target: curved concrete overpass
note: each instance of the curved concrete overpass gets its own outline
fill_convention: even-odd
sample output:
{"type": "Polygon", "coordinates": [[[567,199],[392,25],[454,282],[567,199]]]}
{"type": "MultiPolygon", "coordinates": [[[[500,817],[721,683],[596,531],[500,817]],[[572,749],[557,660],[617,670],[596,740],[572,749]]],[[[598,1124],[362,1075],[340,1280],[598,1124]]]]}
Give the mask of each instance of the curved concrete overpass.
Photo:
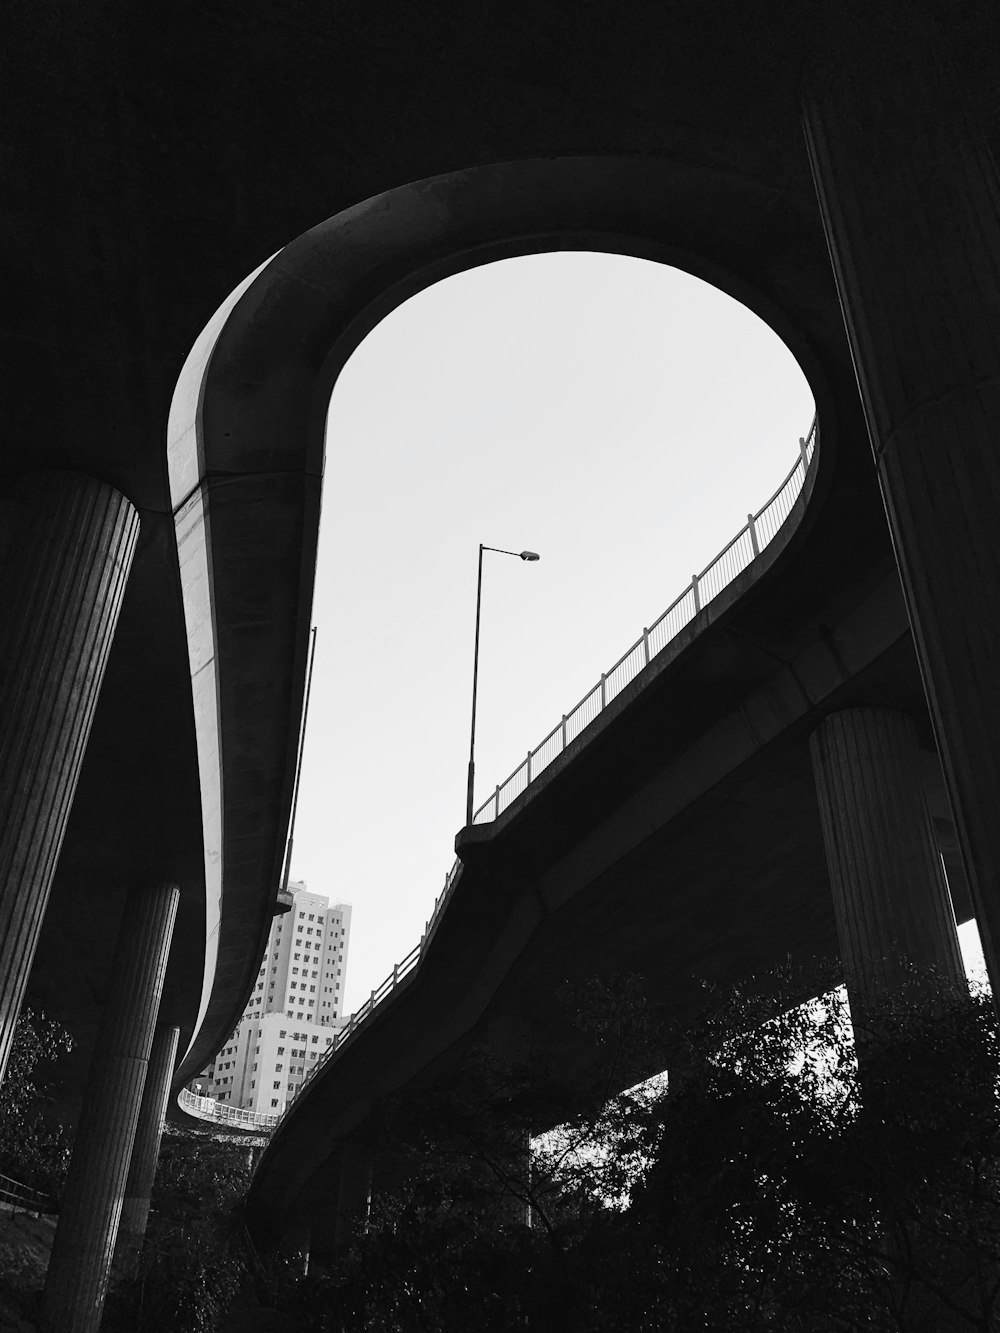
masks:
{"type": "Polygon", "coordinates": [[[78,1035],[67,1099],[83,1078],[104,1000],[115,933],[128,885],[166,875],[182,887],[164,1011],[181,1028],[182,1080],[226,1038],[248,995],[277,886],[304,663],[326,400],[339,367],[368,327],[408,293],[446,273],[490,258],[559,246],[614,248],[680,263],[746,300],[787,340],[814,383],[832,449],[866,454],[847,349],[795,106],[809,45],[800,26],[738,9],[677,37],[665,15],[628,29],[580,28],[547,108],[522,66],[532,42],[499,11],[474,32],[460,21],[423,30],[391,0],[361,16],[293,4],[273,19],[219,7],[196,41],[148,16],[121,27],[96,12],[71,34],[57,7],[17,29],[9,124],[14,204],[4,210],[6,301],[0,321],[8,378],[4,478],[55,467],[101,478],[139,509],[140,541],[35,959],[29,993],[78,1035]],[[242,299],[215,352],[200,411],[211,521],[225,813],[222,890],[206,891],[203,792],[165,440],[170,403],[184,360],[212,312],[269,254],[284,248],[242,299]],[[834,392],[852,404],[839,441],[826,408],[834,392]],[[377,32],[382,74],[373,79],[361,58],[377,32]],[[456,78],[423,79],[443,56],[456,78]],[[262,85],[280,114],[260,116],[262,85]],[[64,201],[73,199],[80,226],[67,223],[64,201]],[[414,103],[434,110],[428,121],[407,113],[414,103]],[[598,81],[587,53],[603,51],[598,81]],[[259,60],[267,78],[243,76],[259,60]],[[341,238],[335,263],[326,241],[341,238]]]}
{"type": "Polygon", "coordinates": [[[643,973],[651,999],[680,1021],[697,1013],[703,980],[728,984],[776,966],[789,956],[803,966],[837,953],[837,939],[807,737],[825,711],[865,704],[889,705],[922,717],[930,771],[936,764],[917,666],[895,570],[885,557],[830,599],[820,554],[831,535],[828,505],[811,513],[809,485],[771,548],[696,619],[496,822],[466,827],[457,837],[458,869],[447,905],[421,949],[420,966],[391,992],[313,1076],[278,1126],[253,1180],[250,1216],[261,1243],[274,1243],[288,1217],[308,1216],[331,1237],[341,1153],[353,1134],[365,1134],[383,1096],[447,1077],[470,1043],[485,1039],[493,1023],[513,1021],[574,1072],[592,1056],[560,1020],[557,994],[563,982],[624,971],[643,973]]]}
{"type": "MultiPolygon", "coordinates": [[[[139,511],[138,547],[34,957],[28,993],[79,1038],[63,1093],[71,1116],[111,986],[114,941],[131,886],[169,881],[181,891],[161,1016],[182,1033],[175,1087],[221,1045],[247,1001],[276,896],[304,671],[327,401],[338,370],[369,326],[410,293],[443,275],[492,258],[558,247],[615,249],[681,265],[744,300],[786,340],[812,384],[824,432],[822,465],[804,520],[767,575],[718,614],[590,747],[552,773],[524,810],[463,842],[468,877],[456,902],[479,902],[472,880],[507,862],[534,884],[563,864],[578,903],[596,902],[602,857],[638,866],[643,849],[685,835],[679,863],[699,864],[696,815],[717,800],[728,819],[783,783],[756,779],[785,745],[795,771],[796,697],[817,713],[856,690],[924,709],[905,629],[885,646],[886,609],[865,651],[849,627],[881,598],[898,613],[883,487],[991,972],[1000,979],[1000,919],[992,907],[999,863],[1000,740],[988,666],[1000,653],[996,547],[997,207],[989,150],[998,148],[994,8],[910,8],[907,29],[805,1],[748,8],[731,0],[683,15],[661,6],[624,23],[608,10],[566,17],[542,0],[529,25],[509,6],[416,8],[392,0],[323,9],[294,0],[272,13],[228,3],[167,13],[94,11],[69,24],[63,7],[44,2],[13,16],[6,124],[10,192],[2,208],[4,398],[3,523],[18,479],[64,469],[117,489],[139,511]],[[207,772],[195,696],[174,509],[196,495],[204,513],[217,721],[219,828],[206,825],[207,772]],[[270,255],[274,255],[236,303],[218,338],[193,412],[196,477],[190,497],[170,494],[164,438],[180,368],[212,312],[270,255]],[[687,790],[677,757],[727,725],[747,742],[725,776],[710,765],[686,803],[655,783],[687,790]],[[593,888],[572,865],[573,827],[585,810],[609,840],[594,849],[593,888]]],[[[776,797],[774,852],[786,843],[801,883],[815,887],[815,849],[782,822],[776,797]]]]}

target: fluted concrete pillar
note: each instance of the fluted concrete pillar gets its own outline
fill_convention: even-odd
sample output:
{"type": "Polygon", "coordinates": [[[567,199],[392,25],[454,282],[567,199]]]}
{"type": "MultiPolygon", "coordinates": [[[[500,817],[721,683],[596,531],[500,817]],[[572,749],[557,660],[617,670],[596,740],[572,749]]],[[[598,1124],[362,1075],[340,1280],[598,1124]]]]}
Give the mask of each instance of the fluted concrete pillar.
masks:
{"type": "Polygon", "coordinates": [[[166,883],[135,890],[126,901],[112,968],[110,990],[98,1034],[45,1285],[42,1324],[47,1333],[91,1333],[99,1327],[139,1115],[179,895],[178,886],[166,883]]]}
{"type": "Polygon", "coordinates": [[[311,1219],[303,1214],[297,1214],[286,1221],[279,1247],[280,1252],[303,1277],[309,1274],[311,1241],[311,1219]]]}
{"type": "Polygon", "coordinates": [[[0,505],[0,1076],[2,1080],[44,914],[137,539],[139,519],[131,503],[106,483],[69,473],[50,472],[25,475],[7,489],[0,505]]]}
{"type": "Polygon", "coordinates": [[[155,1029],[143,1091],[123,1202],[115,1255],[117,1263],[123,1272],[131,1271],[137,1262],[145,1233],[163,1129],[164,1119],[179,1037],[179,1027],[158,1023],[155,1029]]]}
{"type": "Polygon", "coordinates": [[[995,162],[978,122],[983,112],[969,101],[978,84],[943,69],[933,15],[911,5],[902,19],[894,6],[829,6],[816,16],[813,60],[803,79],[806,143],[873,448],[995,999],[1000,1004],[1000,713],[998,702],[1000,643],[1000,190],[995,162]]]}
{"type": "Polygon", "coordinates": [[[354,1134],[343,1144],[341,1155],[335,1211],[334,1241],[337,1247],[348,1244],[354,1236],[365,1229],[370,1213],[373,1170],[373,1154],[370,1146],[362,1135],[354,1134]]]}
{"type": "Polygon", "coordinates": [[[924,794],[918,741],[913,721],[901,712],[861,707],[829,715],[811,737],[810,746],[841,950],[855,1025],[860,1032],[877,1023],[879,1011],[903,978],[906,962],[932,968],[957,984],[964,984],[964,970],[951,903],[924,794]]]}

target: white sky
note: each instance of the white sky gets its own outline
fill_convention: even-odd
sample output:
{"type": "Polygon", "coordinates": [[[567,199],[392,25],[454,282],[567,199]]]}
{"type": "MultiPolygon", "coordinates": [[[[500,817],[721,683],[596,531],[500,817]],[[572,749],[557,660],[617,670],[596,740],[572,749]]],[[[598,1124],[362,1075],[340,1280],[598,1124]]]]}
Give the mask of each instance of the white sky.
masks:
{"type": "Polygon", "coordinates": [[[344,1013],[356,1008],[418,941],[453,858],[454,836],[463,823],[470,720],[477,544],[539,551],[536,565],[488,552],[485,556],[476,757],[477,807],[578,700],[773,492],[791,465],[814,412],[811,392],[786,346],[748,309],[697,278],[652,262],[604,254],[558,253],[490,264],[438,283],[395,310],[362,342],[337,382],[330,409],[320,550],[314,614],[318,644],[291,875],[315,891],[354,905],[344,1013]]]}

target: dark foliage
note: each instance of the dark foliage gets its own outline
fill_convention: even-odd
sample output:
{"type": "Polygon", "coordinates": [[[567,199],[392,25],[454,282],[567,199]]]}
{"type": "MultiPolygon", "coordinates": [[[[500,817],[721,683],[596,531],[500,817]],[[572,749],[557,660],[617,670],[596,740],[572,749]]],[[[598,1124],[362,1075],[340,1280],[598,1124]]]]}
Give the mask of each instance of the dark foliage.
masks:
{"type": "Polygon", "coordinates": [[[68,1167],[71,1144],[68,1133],[55,1116],[51,1085],[59,1059],[73,1048],[72,1036],[62,1025],[45,1017],[44,1013],[26,1007],[19,1016],[4,1081],[0,1091],[0,1172],[37,1191],[58,1197],[68,1167]]]}
{"type": "Polygon", "coordinates": [[[336,1330],[601,1330],[788,1330],[792,1333],[990,1329],[1000,1326],[1000,1137],[997,1109],[1000,1044],[991,1005],[914,974],[864,1048],[864,1076],[859,1080],[844,994],[835,991],[806,1008],[782,1004],[782,994],[802,994],[794,978],[772,978],[761,992],[707,996],[706,1016],[695,1032],[671,1035],[654,1022],[633,981],[568,997],[568,1009],[593,1038],[596,1054],[589,1086],[571,1090],[578,1111],[558,1132],[535,1144],[531,1173],[524,1170],[525,1137],[568,1099],[543,1076],[544,1059],[518,1069],[480,1051],[451,1091],[388,1108],[378,1149],[384,1170],[367,1233],[326,1268],[285,1291],[285,1304],[305,1328],[336,1330]],[[669,1095],[609,1094],[645,1063],[651,1049],[668,1051],[677,1076],[669,1095]]]}
{"type": "Polygon", "coordinates": [[[163,1140],[145,1242],[135,1275],[116,1280],[107,1304],[102,1328],[108,1333],[205,1333],[216,1328],[247,1275],[242,1223],[242,1202],[251,1176],[247,1147],[229,1141],[177,1136],[163,1140]]]}

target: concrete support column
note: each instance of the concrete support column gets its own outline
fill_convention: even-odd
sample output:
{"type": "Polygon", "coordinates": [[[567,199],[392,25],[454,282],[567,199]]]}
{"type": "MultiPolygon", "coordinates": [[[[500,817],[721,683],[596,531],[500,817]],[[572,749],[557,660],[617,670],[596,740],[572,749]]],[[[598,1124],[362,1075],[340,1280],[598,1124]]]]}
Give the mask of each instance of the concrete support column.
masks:
{"type": "Polygon", "coordinates": [[[104,482],[68,473],[52,472],[23,476],[7,490],[0,507],[0,1076],[2,1080],[44,913],[137,540],[139,518],[130,502],[104,482]]]}
{"type": "MultiPolygon", "coordinates": [[[[531,1182],[531,1148],[530,1135],[526,1130],[520,1137],[508,1134],[506,1141],[495,1144],[495,1155],[499,1169],[507,1183],[500,1197],[498,1211],[501,1220],[514,1225],[531,1226],[530,1186],[531,1182]]],[[[501,1017],[490,1021],[485,1041],[496,1060],[498,1071],[509,1071],[513,1079],[525,1075],[530,1064],[531,1050],[531,1028],[524,1020],[501,1017]]]]}
{"type": "Polygon", "coordinates": [[[110,989],[97,1039],[45,1284],[42,1325],[46,1333],[94,1333],[99,1327],[136,1131],[179,896],[178,886],[166,883],[139,889],[127,899],[112,967],[110,989]]]}
{"type": "Polygon", "coordinates": [[[298,1214],[286,1221],[279,1247],[280,1252],[303,1277],[307,1276],[309,1271],[311,1243],[311,1222],[309,1216],[298,1214]]]}
{"type": "Polygon", "coordinates": [[[137,1263],[145,1233],[163,1129],[168,1094],[175,1063],[179,1034],[179,1027],[161,1023],[155,1029],[141,1102],[122,1208],[116,1252],[116,1258],[123,1272],[132,1271],[137,1263]]]}
{"type": "Polygon", "coordinates": [[[367,1226],[370,1213],[373,1171],[373,1156],[370,1146],[360,1134],[354,1134],[344,1143],[341,1154],[336,1202],[334,1242],[338,1248],[347,1244],[367,1226]]]}
{"type": "Polygon", "coordinates": [[[965,101],[977,80],[964,82],[942,68],[933,17],[911,7],[903,23],[891,8],[830,6],[814,31],[814,59],[804,78],[804,123],[808,152],[946,779],[996,1003],[1000,1003],[1000,722],[998,679],[1000,652],[1000,190],[995,163],[978,123],[983,112],[965,101]]]}
{"type": "Polygon", "coordinates": [[[860,708],[829,715],[811,737],[810,746],[842,956],[855,1025],[861,1032],[876,1022],[880,1006],[902,978],[903,960],[935,969],[945,977],[964,985],[964,971],[952,907],[923,790],[920,757],[915,727],[908,715],[889,710],[860,708]]]}

